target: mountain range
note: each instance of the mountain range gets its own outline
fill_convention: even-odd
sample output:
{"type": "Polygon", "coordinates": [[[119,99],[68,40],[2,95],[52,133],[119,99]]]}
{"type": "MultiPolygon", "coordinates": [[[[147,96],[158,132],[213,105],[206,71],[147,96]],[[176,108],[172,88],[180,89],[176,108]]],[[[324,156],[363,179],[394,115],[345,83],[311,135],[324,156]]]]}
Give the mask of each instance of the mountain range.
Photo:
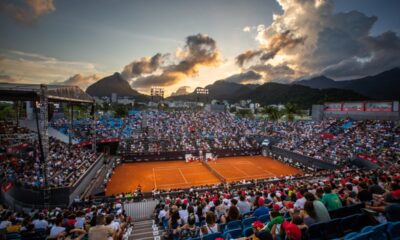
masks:
{"type": "Polygon", "coordinates": [[[393,68],[393,69],[383,72],[374,76],[369,76],[359,79],[349,80],[335,81],[329,78],[322,76],[317,77],[307,80],[302,80],[292,83],[318,89],[336,88],[341,89],[345,89],[352,90],[360,94],[376,100],[399,100],[400,94],[400,68],[393,68]]]}
{"type": "Polygon", "coordinates": [[[114,74],[101,79],[89,86],[86,90],[87,93],[92,96],[101,97],[107,96],[110,97],[112,93],[116,93],[119,96],[125,96],[132,97],[138,100],[147,100],[148,96],[140,93],[132,88],[128,82],[122,77],[120,73],[116,72],[114,74]]]}
{"type": "Polygon", "coordinates": [[[251,99],[253,102],[257,102],[264,105],[277,104],[284,104],[288,102],[296,103],[300,108],[309,108],[312,104],[316,104],[325,102],[342,101],[365,100],[368,98],[351,90],[341,89],[316,89],[305,86],[293,84],[294,85],[283,84],[271,82],[260,85],[255,88],[236,83],[224,81],[216,81],[216,82],[205,87],[209,90],[209,96],[199,96],[194,92],[187,95],[173,97],[169,97],[168,100],[204,101],[214,99],[223,100],[227,100],[230,102],[237,102],[241,100],[251,99]]]}
{"type": "MultiPolygon", "coordinates": [[[[185,95],[173,96],[168,97],[167,100],[203,101],[215,99],[220,100],[227,100],[231,102],[236,102],[240,100],[250,99],[261,104],[275,104],[293,102],[304,108],[308,108],[313,104],[321,103],[329,101],[353,101],[370,99],[375,100],[399,100],[400,94],[400,68],[395,68],[376,75],[352,80],[336,81],[324,76],[320,76],[305,80],[296,81],[290,84],[285,84],[270,82],[261,85],[253,84],[243,84],[219,80],[205,87],[209,90],[209,96],[196,95],[196,90],[191,93],[185,95]]],[[[113,93],[117,93],[120,96],[126,96],[133,97],[139,100],[144,101],[148,100],[149,96],[140,93],[132,88],[127,81],[125,81],[119,73],[115,73],[98,81],[87,88],[86,92],[91,95],[100,97],[105,96],[109,96],[113,93]]]]}

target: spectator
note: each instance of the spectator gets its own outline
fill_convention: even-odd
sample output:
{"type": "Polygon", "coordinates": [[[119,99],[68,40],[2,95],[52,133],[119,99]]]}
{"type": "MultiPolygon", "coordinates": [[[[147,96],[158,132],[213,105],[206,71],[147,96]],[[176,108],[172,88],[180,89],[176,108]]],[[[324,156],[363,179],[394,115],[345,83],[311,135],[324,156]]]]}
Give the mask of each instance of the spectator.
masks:
{"type": "Polygon", "coordinates": [[[64,227],[62,227],[63,219],[61,218],[57,218],[55,221],[55,225],[52,226],[50,230],[50,233],[49,238],[57,239],[60,236],[66,232],[66,228],[64,227]]]}
{"type": "Polygon", "coordinates": [[[306,201],[306,203],[304,205],[304,209],[303,216],[304,222],[308,227],[317,222],[317,217],[313,203],[313,201],[306,201]]]}
{"type": "Polygon", "coordinates": [[[221,217],[221,223],[229,223],[230,221],[239,220],[240,218],[240,214],[238,208],[235,206],[230,206],[228,211],[225,217],[221,217]]]}
{"type": "Polygon", "coordinates": [[[360,182],[359,187],[359,191],[357,195],[357,198],[362,202],[371,201],[373,198],[372,194],[368,189],[367,183],[365,182],[360,182]]]}
{"type": "Polygon", "coordinates": [[[261,196],[258,200],[258,208],[253,212],[253,216],[258,218],[259,217],[263,215],[269,214],[269,208],[265,206],[265,201],[269,202],[268,201],[270,200],[264,200],[263,196],[262,198],[261,196]]]}
{"type": "Polygon", "coordinates": [[[109,238],[110,238],[114,239],[115,235],[115,231],[109,227],[105,226],[105,219],[104,215],[100,215],[102,214],[96,216],[96,226],[90,228],[89,233],[89,240],[109,240],[109,238]]]}
{"type": "Polygon", "coordinates": [[[321,200],[328,210],[334,210],[339,208],[342,207],[342,204],[340,199],[337,194],[333,193],[331,187],[327,186],[324,187],[324,192],[323,196],[321,200]]]}
{"type": "Polygon", "coordinates": [[[245,214],[250,212],[251,208],[250,204],[249,203],[246,199],[245,194],[241,194],[239,198],[239,200],[237,204],[237,206],[241,215],[243,216],[245,214]]]}
{"type": "Polygon", "coordinates": [[[216,224],[216,217],[214,213],[210,211],[206,213],[206,223],[201,229],[201,235],[205,235],[207,234],[219,232],[218,224],[216,224]]]}
{"type": "Polygon", "coordinates": [[[281,224],[283,223],[284,219],[279,212],[274,210],[275,211],[271,211],[270,214],[271,221],[267,223],[266,227],[270,232],[273,237],[273,239],[280,239],[280,232],[281,224]]]}
{"type": "Polygon", "coordinates": [[[179,230],[180,232],[180,239],[195,238],[200,236],[200,229],[199,227],[195,225],[196,218],[194,213],[190,213],[188,217],[187,223],[179,230]]]}
{"type": "Polygon", "coordinates": [[[312,206],[308,206],[307,209],[312,215],[312,216],[309,214],[316,222],[326,222],[331,220],[330,217],[328,210],[325,206],[321,201],[316,200],[314,195],[310,193],[305,193],[305,196],[306,200],[312,203],[312,206]]]}

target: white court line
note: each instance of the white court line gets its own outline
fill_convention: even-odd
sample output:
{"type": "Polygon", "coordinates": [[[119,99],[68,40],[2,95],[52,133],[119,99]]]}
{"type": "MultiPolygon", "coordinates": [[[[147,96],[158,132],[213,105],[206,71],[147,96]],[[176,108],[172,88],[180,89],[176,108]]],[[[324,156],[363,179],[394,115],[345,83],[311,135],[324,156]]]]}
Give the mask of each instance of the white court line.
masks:
{"type": "Polygon", "coordinates": [[[213,182],[207,181],[201,181],[199,182],[188,182],[187,184],[183,183],[167,184],[161,184],[157,186],[160,188],[164,187],[162,186],[168,186],[166,187],[170,186],[185,185],[191,185],[206,184],[210,184],[219,183],[220,181],[213,182]]]}
{"type": "Polygon", "coordinates": [[[242,173],[247,177],[249,177],[249,175],[245,172],[239,168],[235,166],[231,166],[234,168],[238,171],[242,173]]]}
{"type": "Polygon", "coordinates": [[[181,170],[181,168],[178,168],[179,171],[181,175],[185,182],[185,183],[189,183],[188,182],[185,177],[181,170]]]}
{"type": "Polygon", "coordinates": [[[253,164],[253,165],[265,173],[272,176],[276,176],[276,174],[273,174],[273,173],[258,166],[253,164]]]}
{"type": "Polygon", "coordinates": [[[155,169],[153,167],[153,174],[154,184],[155,188],[157,188],[156,177],[155,173],[155,169]]]}
{"type": "MultiPolygon", "coordinates": [[[[177,168],[175,167],[155,167],[156,170],[174,170],[177,168]]],[[[183,166],[185,167],[180,167],[178,168],[185,169],[191,169],[194,167],[192,166],[183,166]]],[[[202,166],[200,163],[198,166],[202,166]]]]}

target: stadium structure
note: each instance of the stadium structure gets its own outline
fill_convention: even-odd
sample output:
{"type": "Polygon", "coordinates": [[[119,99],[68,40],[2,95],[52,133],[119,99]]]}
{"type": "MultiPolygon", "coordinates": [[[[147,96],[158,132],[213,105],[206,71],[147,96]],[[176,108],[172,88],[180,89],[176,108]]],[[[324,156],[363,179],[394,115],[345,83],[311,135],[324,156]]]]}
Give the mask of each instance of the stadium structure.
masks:
{"type": "MultiPolygon", "coordinates": [[[[238,117],[222,109],[166,111],[158,108],[145,110],[131,109],[125,118],[96,112],[94,99],[77,87],[52,85],[12,84],[0,84],[0,100],[14,103],[17,115],[1,122],[0,126],[2,185],[1,199],[6,209],[2,210],[1,237],[8,239],[59,239],[55,226],[61,226],[60,219],[81,238],[89,238],[84,230],[105,225],[111,227],[109,238],[118,239],[248,239],[255,237],[262,239],[396,239],[400,236],[400,146],[399,103],[395,101],[376,102],[372,101],[328,103],[313,106],[312,120],[274,121],[263,118],[238,117]],[[84,119],[74,115],[77,108],[86,112],[84,119]]],[[[154,88],[153,97],[163,98],[163,88],[154,88]]],[[[209,95],[204,91],[198,94],[209,95]]]]}

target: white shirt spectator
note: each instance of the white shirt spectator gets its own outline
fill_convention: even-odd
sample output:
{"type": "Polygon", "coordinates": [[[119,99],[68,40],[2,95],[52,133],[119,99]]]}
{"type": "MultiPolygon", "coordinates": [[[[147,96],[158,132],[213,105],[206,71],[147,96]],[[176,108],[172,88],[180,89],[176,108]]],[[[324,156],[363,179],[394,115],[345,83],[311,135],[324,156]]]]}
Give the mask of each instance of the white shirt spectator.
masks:
{"type": "Polygon", "coordinates": [[[0,224],[0,229],[4,229],[11,225],[11,222],[7,220],[3,220],[0,224]]]}
{"type": "Polygon", "coordinates": [[[303,197],[301,198],[296,200],[295,205],[294,203],[294,208],[297,209],[303,209],[304,207],[304,205],[306,201],[305,197],[303,197]]]}
{"type": "Polygon", "coordinates": [[[182,219],[185,225],[187,222],[188,215],[188,211],[186,209],[184,210],[179,210],[179,214],[181,219],[182,219]]]}
{"type": "Polygon", "coordinates": [[[53,226],[50,231],[49,239],[50,238],[56,238],[60,233],[65,232],[65,228],[63,227],[57,226],[53,226]]]}
{"type": "Polygon", "coordinates": [[[34,225],[36,230],[37,229],[47,229],[48,225],[48,222],[46,220],[42,219],[43,220],[37,219],[32,222],[34,225]]]}

